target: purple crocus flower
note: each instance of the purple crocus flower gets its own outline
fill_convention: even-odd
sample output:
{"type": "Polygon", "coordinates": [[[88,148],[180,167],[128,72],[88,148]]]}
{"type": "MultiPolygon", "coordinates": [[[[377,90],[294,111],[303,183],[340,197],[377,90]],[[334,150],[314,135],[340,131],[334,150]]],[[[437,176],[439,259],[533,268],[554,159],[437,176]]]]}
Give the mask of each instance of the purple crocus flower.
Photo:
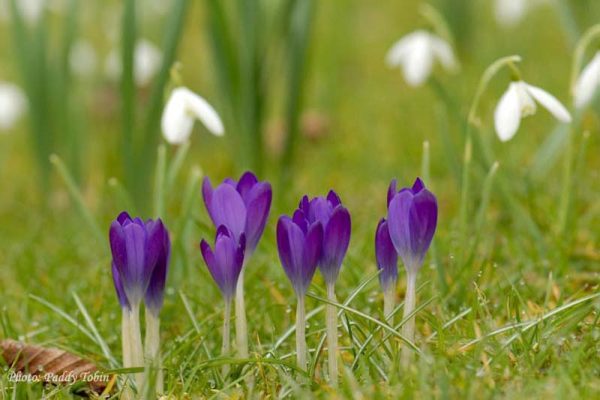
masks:
{"type": "Polygon", "coordinates": [[[119,301],[122,307],[130,308],[137,305],[145,298],[148,307],[157,312],[161,309],[170,251],[170,244],[168,232],[160,219],[143,221],[139,218],[131,218],[127,212],[122,212],[110,226],[109,236],[112,255],[112,268],[113,280],[119,301]]]}
{"type": "Polygon", "coordinates": [[[327,284],[332,286],[337,279],[343,260],[348,248],[351,234],[351,218],[347,209],[343,206],[339,197],[332,189],[326,197],[316,197],[311,200],[306,196],[301,199],[299,207],[307,221],[308,224],[312,224],[318,221],[323,225],[323,241],[321,257],[319,263],[319,267],[327,284]]]}
{"type": "Polygon", "coordinates": [[[388,227],[391,240],[397,252],[402,259],[407,270],[416,272],[420,269],[435,232],[437,223],[437,202],[435,197],[426,187],[418,177],[411,188],[404,188],[396,193],[396,180],[392,181],[388,193],[388,227]]]}
{"type": "Polygon", "coordinates": [[[398,270],[397,266],[398,256],[389,234],[388,223],[385,219],[381,219],[378,224],[375,236],[375,250],[377,266],[381,271],[379,277],[381,288],[385,292],[396,283],[398,275],[398,270]]]}
{"type": "Polygon", "coordinates": [[[292,218],[285,216],[280,216],[277,226],[277,241],[279,256],[285,272],[291,282],[298,297],[303,297],[315,273],[321,255],[323,238],[323,229],[320,221],[315,221],[309,224],[304,215],[303,210],[296,210],[292,218]]]}
{"type": "Polygon", "coordinates": [[[217,230],[214,249],[214,252],[205,240],[201,241],[200,248],[205,262],[211,275],[217,284],[225,299],[229,301],[234,295],[238,279],[242,268],[246,243],[245,234],[241,234],[239,240],[235,238],[234,234],[225,226],[221,225],[217,230]]]}
{"type": "Polygon", "coordinates": [[[237,240],[243,232],[246,238],[246,253],[247,257],[253,253],[263,233],[270,210],[272,195],[271,185],[267,182],[259,182],[256,176],[250,172],[245,172],[236,183],[233,179],[227,179],[213,190],[209,177],[204,178],[202,190],[205,205],[212,221],[217,226],[225,225],[237,240]]]}

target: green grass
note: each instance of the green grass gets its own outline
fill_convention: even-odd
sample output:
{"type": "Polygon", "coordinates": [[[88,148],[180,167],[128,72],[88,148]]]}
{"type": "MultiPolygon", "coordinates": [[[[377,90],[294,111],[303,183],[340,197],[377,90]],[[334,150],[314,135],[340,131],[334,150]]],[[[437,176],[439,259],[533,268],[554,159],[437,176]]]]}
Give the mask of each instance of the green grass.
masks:
{"type": "MultiPolygon", "coordinates": [[[[158,181],[170,191],[155,207],[162,210],[173,239],[173,258],[161,318],[166,390],[175,398],[473,398],[597,398],[600,394],[600,178],[598,104],[573,125],[574,140],[573,187],[564,231],[560,229],[564,151],[558,151],[553,164],[539,150],[556,125],[544,110],[524,121],[515,139],[500,144],[492,130],[493,107],[510,79],[505,71],[494,78],[477,112],[483,128],[472,132],[482,147],[474,140],[468,192],[462,193],[464,122],[483,70],[498,57],[519,53],[525,79],[550,91],[568,105],[573,44],[556,13],[548,6],[530,15],[528,21],[507,32],[497,27],[486,4],[478,4],[460,47],[461,72],[450,76],[436,69],[436,82],[452,102],[441,99],[433,86],[408,89],[399,71],[386,69],[382,58],[395,39],[420,25],[416,2],[332,1],[316,2],[303,93],[305,108],[321,113],[328,121],[327,134],[314,141],[298,136],[293,179],[283,187],[279,180],[278,147],[265,148],[263,177],[274,183],[274,204],[265,234],[245,272],[246,299],[251,357],[247,360],[220,358],[223,302],[198,250],[199,239],[214,236],[199,192],[199,176],[204,172],[215,182],[227,176],[239,176],[232,131],[222,140],[196,128],[187,157],[158,181]],[[340,313],[341,379],[337,392],[326,384],[325,286],[318,272],[307,296],[309,367],[307,374],[294,368],[294,324],[295,296],[278,260],[274,230],[278,215],[291,212],[302,194],[322,194],[334,187],[352,214],[353,228],[350,248],[336,287],[340,313]],[[422,171],[422,142],[430,143],[429,187],[438,197],[440,216],[434,246],[418,279],[417,345],[420,353],[408,371],[397,368],[400,327],[381,326],[383,298],[376,279],[373,246],[376,223],[385,213],[386,189],[393,176],[406,186],[422,171]],[[492,180],[480,148],[500,165],[492,180]],[[231,364],[230,376],[221,376],[221,365],[231,364]],[[529,218],[540,233],[537,238],[523,216],[529,218]],[[246,382],[254,376],[251,390],[246,382]]],[[[97,80],[72,84],[85,94],[87,132],[80,176],[82,201],[74,201],[60,174],[52,172],[51,190],[41,197],[35,178],[37,167],[23,121],[14,135],[0,135],[0,271],[0,339],[11,338],[67,349],[91,359],[104,369],[120,368],[120,312],[110,274],[110,254],[107,237],[110,222],[131,200],[126,188],[108,179],[119,175],[121,132],[120,109],[103,109],[101,100],[118,99],[119,87],[97,80]]],[[[192,2],[178,53],[183,81],[219,107],[216,74],[209,59],[210,40],[205,36],[207,12],[202,2],[192,2]]],[[[70,389],[10,383],[5,372],[0,378],[0,398],[71,398],[70,389]]],[[[102,49],[110,47],[93,11],[88,9],[78,27],[102,49]]],[[[278,141],[282,105],[276,96],[266,107],[268,140],[278,141]]],[[[8,28],[0,23],[1,78],[17,80],[18,72],[8,60],[12,47],[2,41],[8,28]]],[[[600,6],[589,2],[588,12],[574,9],[580,33],[598,19],[600,6]]],[[[162,23],[142,18],[139,30],[159,43],[161,35],[152,33],[162,23]]],[[[406,275],[401,267],[397,296],[403,300],[406,275]]],[[[166,147],[167,163],[177,157],[177,149],[166,147]]],[[[143,91],[136,107],[147,112],[143,91]]],[[[402,303],[396,309],[396,326],[401,323],[402,303]]],[[[150,196],[146,209],[156,204],[150,196]]]]}

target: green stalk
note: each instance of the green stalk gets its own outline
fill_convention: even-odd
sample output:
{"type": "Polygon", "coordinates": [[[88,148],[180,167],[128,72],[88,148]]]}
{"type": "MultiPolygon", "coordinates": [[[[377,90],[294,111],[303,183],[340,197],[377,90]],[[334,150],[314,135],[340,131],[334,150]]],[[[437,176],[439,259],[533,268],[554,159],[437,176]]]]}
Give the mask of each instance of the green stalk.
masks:
{"type": "Polygon", "coordinates": [[[293,160],[295,147],[299,133],[299,120],[301,115],[304,83],[306,72],[306,63],[307,53],[313,9],[313,4],[312,0],[301,0],[293,2],[290,18],[291,17],[287,47],[289,52],[288,57],[287,96],[288,100],[286,114],[286,123],[287,133],[284,144],[284,151],[282,159],[282,182],[287,183],[291,177],[293,160]]]}
{"type": "Polygon", "coordinates": [[[158,148],[157,164],[155,174],[154,197],[154,216],[164,218],[165,212],[165,186],[166,172],[167,168],[166,166],[167,162],[166,157],[166,148],[164,144],[160,144],[158,148]]]}
{"type": "Polygon", "coordinates": [[[459,214],[459,241],[461,248],[459,252],[461,255],[460,265],[464,262],[464,258],[467,253],[468,243],[468,235],[467,231],[468,219],[470,183],[470,174],[472,154],[472,145],[470,132],[468,132],[465,143],[462,175],[461,188],[461,194],[459,214]]]}
{"type": "Polygon", "coordinates": [[[562,190],[561,193],[558,213],[557,230],[557,235],[560,237],[564,233],[567,223],[569,213],[569,209],[571,200],[572,184],[573,154],[574,150],[573,151],[574,132],[569,129],[564,157],[563,176],[562,190]]]}
{"type": "MultiPolygon", "coordinates": [[[[326,307],[326,324],[328,348],[328,366],[330,385],[335,388],[338,386],[338,376],[337,353],[338,344],[337,331],[337,320],[336,309],[333,304],[328,303],[326,307]]],[[[327,299],[332,303],[337,303],[335,292],[334,283],[327,283],[327,299]]]]}
{"type": "Polygon", "coordinates": [[[141,200],[139,190],[140,183],[137,171],[138,166],[134,149],[136,145],[135,124],[135,106],[136,100],[134,74],[134,57],[136,37],[136,0],[125,0],[122,20],[121,55],[121,80],[120,85],[122,117],[121,147],[122,151],[122,159],[126,186],[130,189],[133,194],[136,204],[141,200]]]}

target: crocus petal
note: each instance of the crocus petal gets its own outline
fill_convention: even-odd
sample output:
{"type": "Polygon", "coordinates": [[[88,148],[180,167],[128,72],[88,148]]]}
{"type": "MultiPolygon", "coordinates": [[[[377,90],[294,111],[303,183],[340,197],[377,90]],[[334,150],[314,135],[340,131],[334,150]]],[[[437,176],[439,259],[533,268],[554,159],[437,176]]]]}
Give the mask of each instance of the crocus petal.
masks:
{"type": "Polygon", "coordinates": [[[518,89],[515,83],[511,83],[508,89],[501,98],[495,110],[495,127],[497,135],[501,141],[508,141],[515,135],[519,127],[521,118],[521,113],[518,89]]]}
{"type": "Polygon", "coordinates": [[[335,191],[331,190],[328,192],[327,199],[327,200],[332,208],[334,208],[341,204],[341,200],[340,198],[335,191]]]}
{"type": "Polygon", "coordinates": [[[305,291],[304,283],[305,283],[303,271],[305,236],[301,229],[287,216],[283,216],[278,220],[277,229],[277,240],[278,252],[281,263],[287,276],[295,290],[299,294],[305,291]]]}
{"type": "MultiPolygon", "coordinates": [[[[125,244],[127,256],[126,269],[118,269],[128,298],[133,304],[138,303],[144,295],[147,287],[152,270],[147,267],[146,260],[146,253],[147,233],[144,226],[139,224],[135,219],[133,223],[126,224],[123,228],[125,236],[125,244]]],[[[119,264],[115,265],[119,268],[119,264]]]]}
{"type": "Polygon", "coordinates": [[[582,108],[591,102],[600,85],[600,52],[598,52],[593,59],[582,71],[576,83],[574,94],[574,103],[576,108],[582,108]]]}
{"type": "Polygon", "coordinates": [[[393,244],[397,252],[403,260],[405,265],[414,264],[412,252],[411,239],[411,231],[409,219],[410,212],[412,205],[413,194],[409,191],[401,191],[394,196],[390,204],[388,214],[388,224],[389,234],[393,244]]]}
{"type": "Polygon", "coordinates": [[[215,252],[214,252],[216,264],[221,271],[222,277],[222,281],[218,283],[223,293],[226,298],[231,298],[235,292],[235,289],[241,268],[241,265],[238,266],[238,247],[235,240],[233,238],[222,235],[217,238],[215,245],[215,252]]]}
{"type": "Polygon", "coordinates": [[[248,199],[248,195],[253,187],[258,183],[257,177],[251,172],[247,170],[240,178],[237,184],[233,181],[235,187],[242,197],[247,206],[249,202],[248,199]]]}
{"type": "Polygon", "coordinates": [[[424,83],[429,76],[431,72],[433,64],[433,55],[429,46],[429,37],[425,34],[420,36],[415,37],[409,54],[405,59],[403,65],[404,77],[408,84],[414,87],[419,86],[424,83]]]}
{"type": "Polygon", "coordinates": [[[431,244],[437,225],[437,202],[435,196],[425,188],[414,196],[409,218],[411,235],[411,247],[412,253],[418,256],[419,264],[421,264],[424,257],[431,244]]]}
{"type": "Polygon", "coordinates": [[[131,308],[128,300],[117,268],[113,261],[111,268],[114,286],[116,291],[119,303],[122,308],[131,308]]]}
{"type": "Polygon", "coordinates": [[[300,227],[301,230],[306,234],[308,230],[308,222],[303,211],[301,209],[297,209],[294,213],[292,219],[295,224],[300,227]]]}
{"type": "Polygon", "coordinates": [[[572,120],[570,114],[564,106],[552,95],[541,88],[526,84],[527,89],[531,96],[536,100],[554,116],[555,118],[564,123],[568,123],[572,120]]]}
{"type": "Polygon", "coordinates": [[[307,269],[304,274],[305,276],[310,275],[308,279],[307,288],[316,269],[318,263],[322,256],[323,238],[323,229],[320,222],[316,222],[310,226],[306,235],[304,254],[305,269],[307,269]]]}
{"type": "Polygon", "coordinates": [[[272,199],[272,191],[269,183],[256,183],[247,195],[247,204],[246,202],[247,216],[245,230],[247,241],[247,251],[251,254],[256,247],[263,233],[269,213],[272,199]]]}
{"type": "Polygon", "coordinates": [[[329,284],[333,284],[336,280],[350,241],[351,229],[351,219],[348,210],[339,205],[333,212],[330,219],[325,228],[323,238],[323,250],[321,261],[319,266],[325,280],[329,284]]]}
{"type": "Polygon", "coordinates": [[[381,219],[377,227],[375,237],[375,250],[377,266],[381,270],[379,277],[380,284],[383,290],[386,291],[390,284],[397,282],[398,270],[397,266],[398,256],[389,234],[388,225],[385,219],[381,219]]]}
{"type": "Polygon", "coordinates": [[[397,183],[396,179],[393,179],[390,183],[387,194],[387,206],[389,209],[389,205],[394,196],[396,195],[397,191],[397,183]]]}
{"type": "Polygon", "coordinates": [[[224,225],[231,231],[237,240],[244,231],[246,222],[247,214],[245,205],[239,193],[231,185],[221,185],[212,192],[211,201],[206,204],[209,209],[209,213],[216,227],[217,226],[224,225]]]}
{"type": "Polygon", "coordinates": [[[418,177],[417,177],[411,189],[414,194],[415,194],[417,193],[426,188],[425,187],[423,181],[418,177]]]}
{"type": "MultiPolygon", "coordinates": [[[[116,268],[120,271],[124,271],[126,267],[127,263],[127,251],[125,243],[125,234],[123,228],[117,219],[111,224],[109,232],[109,239],[111,250],[113,262],[116,268]]],[[[123,216],[121,214],[119,217],[123,216]]]]}
{"type": "Polygon", "coordinates": [[[145,297],[145,303],[147,308],[157,316],[163,304],[164,292],[170,259],[171,244],[168,232],[160,220],[157,221],[161,224],[158,226],[160,238],[160,249],[156,260],[156,264],[153,270],[145,297]]]}
{"type": "Polygon", "coordinates": [[[206,126],[205,127],[213,134],[217,136],[223,136],[224,132],[224,126],[217,112],[204,98],[185,88],[179,88],[179,90],[185,90],[187,95],[186,94],[187,110],[206,126]]]}

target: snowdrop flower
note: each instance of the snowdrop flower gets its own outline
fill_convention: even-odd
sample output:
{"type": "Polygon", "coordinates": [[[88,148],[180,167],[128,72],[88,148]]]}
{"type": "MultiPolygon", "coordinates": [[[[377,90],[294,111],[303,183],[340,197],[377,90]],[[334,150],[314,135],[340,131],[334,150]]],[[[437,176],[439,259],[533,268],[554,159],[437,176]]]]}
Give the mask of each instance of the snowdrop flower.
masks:
{"type": "Polygon", "coordinates": [[[74,43],[70,51],[69,60],[70,67],[75,75],[81,78],[87,78],[92,76],[96,70],[97,62],[97,57],[94,48],[89,41],[80,39],[74,43]]]}
{"type": "Polygon", "coordinates": [[[450,44],[438,36],[423,30],[418,30],[405,36],[399,40],[391,47],[386,56],[386,63],[391,67],[402,67],[405,79],[410,86],[418,86],[424,83],[432,72],[434,62],[436,59],[448,70],[453,70],[458,66],[450,44]]]}
{"type": "Polygon", "coordinates": [[[24,113],[27,107],[27,101],[24,92],[17,86],[13,84],[5,82],[0,82],[0,131],[7,131],[11,129],[18,120],[24,113]]]}
{"type": "Polygon", "coordinates": [[[196,119],[200,120],[209,131],[217,136],[222,136],[224,132],[223,124],[219,116],[213,107],[203,98],[188,89],[184,87],[179,87],[173,90],[163,112],[161,124],[164,138],[171,144],[180,144],[185,142],[189,137],[196,119]]]}
{"type": "MultiPolygon", "coordinates": [[[[162,53],[156,46],[149,41],[141,38],[136,44],[134,52],[134,77],[135,81],[138,86],[147,86],[158,71],[162,61],[162,53]]],[[[106,61],[105,70],[108,77],[113,80],[118,80],[122,72],[120,50],[115,48],[110,53],[106,61]]]]}
{"type": "Polygon", "coordinates": [[[600,85],[600,51],[598,51],[592,60],[582,71],[576,83],[574,90],[574,102],[576,108],[581,109],[590,103],[593,99],[600,85]]]}
{"type": "Polygon", "coordinates": [[[544,90],[540,88],[530,85],[523,81],[515,81],[510,84],[508,89],[500,99],[495,110],[495,127],[497,134],[501,141],[508,141],[515,135],[519,127],[521,119],[527,116],[535,114],[537,109],[536,102],[540,104],[545,108],[558,120],[565,123],[571,122],[571,116],[565,107],[553,96],[544,90]]]}
{"type": "Polygon", "coordinates": [[[530,0],[495,0],[495,17],[497,22],[501,25],[507,27],[513,26],[520,22],[527,12],[530,0]]]}

